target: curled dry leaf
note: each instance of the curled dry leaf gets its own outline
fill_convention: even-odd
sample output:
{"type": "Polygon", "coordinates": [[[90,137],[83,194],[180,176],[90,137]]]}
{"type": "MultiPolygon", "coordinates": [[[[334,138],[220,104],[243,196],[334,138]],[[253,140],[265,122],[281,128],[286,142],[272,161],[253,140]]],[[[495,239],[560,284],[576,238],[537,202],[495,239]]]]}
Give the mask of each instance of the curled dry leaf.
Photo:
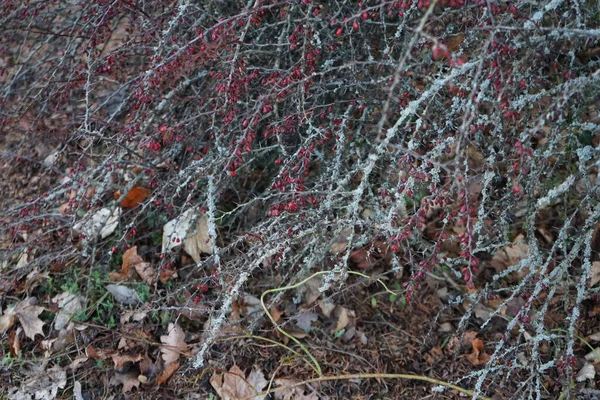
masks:
{"type": "Polygon", "coordinates": [[[37,306],[37,300],[33,297],[29,297],[24,300],[12,308],[8,308],[3,316],[0,317],[0,332],[3,333],[12,327],[15,323],[18,320],[22,327],[26,336],[31,339],[34,339],[37,334],[43,335],[43,327],[45,323],[37,317],[45,310],[44,307],[37,306]]]}
{"type": "Polygon", "coordinates": [[[476,366],[480,366],[486,364],[490,359],[490,355],[484,352],[484,344],[482,340],[478,338],[476,338],[471,341],[473,352],[467,355],[467,359],[472,365],[476,366]]]}
{"type": "Polygon", "coordinates": [[[246,379],[244,373],[236,364],[226,373],[216,373],[211,377],[210,382],[212,386],[220,397],[224,400],[259,400],[264,397],[257,395],[269,384],[260,370],[253,370],[246,379]]]}
{"type": "Polygon", "coordinates": [[[8,338],[9,350],[12,357],[16,358],[20,356],[19,352],[20,354],[21,349],[19,336],[22,331],[22,327],[12,331],[8,338]]]}
{"type": "Polygon", "coordinates": [[[129,249],[123,253],[122,257],[122,261],[121,272],[109,272],[109,278],[113,281],[118,281],[127,280],[132,277],[134,271],[131,267],[135,266],[137,264],[144,262],[142,258],[137,254],[137,245],[129,249]]]}
{"type": "Polygon", "coordinates": [[[262,312],[262,308],[261,304],[260,299],[254,296],[249,294],[245,294],[243,300],[242,305],[240,309],[242,315],[250,315],[254,314],[258,312],[262,312]]]}
{"type": "Polygon", "coordinates": [[[596,364],[600,363],[600,347],[596,347],[596,348],[587,354],[585,356],[585,360],[592,363],[592,364],[596,364]]]}
{"type": "Polygon", "coordinates": [[[169,323],[168,328],[168,334],[160,337],[160,341],[165,345],[161,347],[162,357],[166,365],[168,365],[177,361],[181,353],[185,353],[189,346],[184,342],[185,335],[182,328],[177,324],[169,323]]]}
{"type": "Polygon", "coordinates": [[[82,394],[82,386],[80,382],[79,381],[75,381],[73,391],[74,399],[77,400],[84,400],[84,398],[82,394]]]}
{"type": "Polygon", "coordinates": [[[180,366],[178,362],[173,362],[173,363],[166,365],[164,369],[161,374],[157,377],[157,384],[160,385],[166,382],[179,367],[180,366]]]}
{"type": "Polygon", "coordinates": [[[128,280],[133,277],[134,271],[138,274],[147,285],[151,285],[157,280],[157,275],[150,263],[144,261],[137,253],[137,246],[134,246],[126,251],[123,255],[123,259],[122,263],[121,272],[111,272],[109,276],[111,280],[116,281],[128,280]]]}
{"type": "Polygon", "coordinates": [[[185,251],[197,262],[200,260],[200,253],[212,254],[212,244],[208,232],[208,218],[196,207],[187,210],[177,217],[164,225],[163,230],[162,252],[170,250],[184,244],[185,251]]]}
{"type": "Polygon", "coordinates": [[[338,254],[346,250],[348,246],[349,240],[354,234],[354,228],[345,228],[340,234],[332,245],[331,244],[330,252],[334,254],[338,254]]]}

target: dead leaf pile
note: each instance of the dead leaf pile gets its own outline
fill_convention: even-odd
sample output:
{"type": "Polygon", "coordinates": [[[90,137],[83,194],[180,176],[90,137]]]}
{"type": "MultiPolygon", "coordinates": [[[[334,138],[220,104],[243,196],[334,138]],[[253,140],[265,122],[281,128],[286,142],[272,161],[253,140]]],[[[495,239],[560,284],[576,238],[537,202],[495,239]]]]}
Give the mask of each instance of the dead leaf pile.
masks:
{"type": "Polygon", "coordinates": [[[34,368],[26,374],[32,377],[25,381],[20,387],[16,387],[9,389],[6,398],[11,399],[25,400],[44,399],[51,400],[57,397],[59,389],[65,389],[67,382],[67,373],[57,365],[45,371],[45,364],[32,367],[34,368]]]}

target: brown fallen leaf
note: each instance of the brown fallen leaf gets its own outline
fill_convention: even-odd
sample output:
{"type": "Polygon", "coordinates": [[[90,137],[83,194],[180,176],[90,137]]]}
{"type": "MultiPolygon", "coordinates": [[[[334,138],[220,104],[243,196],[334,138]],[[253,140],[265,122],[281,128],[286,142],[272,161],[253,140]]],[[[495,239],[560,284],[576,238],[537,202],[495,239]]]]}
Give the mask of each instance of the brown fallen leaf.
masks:
{"type": "Polygon", "coordinates": [[[138,374],[134,372],[130,372],[125,374],[117,373],[111,378],[109,382],[109,386],[115,386],[121,384],[123,385],[122,392],[124,394],[131,391],[134,387],[138,388],[141,382],[138,379],[138,374]]]}
{"type": "Polygon", "coordinates": [[[134,266],[136,272],[148,286],[152,286],[155,282],[157,278],[157,274],[149,262],[142,262],[134,266]]]}
{"type": "Polygon", "coordinates": [[[596,285],[600,282],[600,261],[596,261],[592,263],[592,264],[589,281],[589,287],[592,287],[596,285]]]}
{"type": "MultiPolygon", "coordinates": [[[[131,189],[123,199],[119,205],[123,208],[134,208],[147,199],[152,193],[149,189],[136,185],[131,189]]],[[[122,194],[121,190],[113,193],[115,200],[118,200],[122,194]]]]}
{"type": "Polygon", "coordinates": [[[119,281],[128,280],[133,277],[135,270],[131,267],[134,267],[138,264],[144,263],[142,257],[137,254],[137,245],[129,249],[123,253],[121,271],[119,272],[110,272],[109,277],[111,281],[119,281]]]}
{"type": "Polygon", "coordinates": [[[309,305],[316,301],[322,294],[319,290],[322,284],[322,276],[315,276],[309,280],[303,285],[304,291],[304,303],[309,305]]]}
{"type": "Polygon", "coordinates": [[[122,371],[127,370],[130,365],[138,362],[142,360],[142,356],[139,354],[134,355],[122,354],[114,354],[110,356],[113,361],[114,365],[114,369],[117,371],[122,371]]]}
{"type": "Polygon", "coordinates": [[[198,219],[195,231],[184,240],[184,249],[187,254],[191,256],[193,260],[198,264],[201,260],[201,253],[212,254],[213,252],[212,246],[209,233],[208,221],[208,217],[202,214],[198,219]]]}
{"type": "Polygon", "coordinates": [[[178,362],[173,362],[173,363],[166,365],[163,371],[157,378],[157,384],[160,385],[166,382],[179,367],[180,366],[178,362]]]}
{"type": "Polygon", "coordinates": [[[227,373],[216,373],[211,377],[210,382],[212,386],[220,397],[224,400],[258,400],[264,397],[257,395],[269,384],[260,370],[253,370],[246,379],[244,372],[235,364],[227,373]]]}
{"type": "MultiPolygon", "coordinates": [[[[495,253],[490,263],[498,272],[500,272],[511,266],[516,264],[528,256],[529,245],[525,243],[525,236],[522,234],[518,234],[513,241],[513,245],[498,249],[495,253]]],[[[529,268],[521,268],[518,273],[520,275],[525,275],[529,268]]]]}
{"type": "Polygon", "coordinates": [[[23,329],[19,328],[17,329],[12,331],[8,338],[9,350],[12,357],[16,358],[20,356],[19,352],[20,354],[21,349],[19,336],[22,330],[23,329]]]}
{"type": "Polygon", "coordinates": [[[335,328],[330,331],[331,335],[347,327],[351,322],[355,315],[354,311],[349,310],[346,308],[341,306],[337,306],[334,312],[334,315],[337,319],[335,328]]]}
{"type": "Polygon", "coordinates": [[[285,378],[275,379],[275,384],[279,389],[274,394],[275,400],[318,400],[320,399],[316,392],[316,391],[306,394],[304,394],[305,390],[301,387],[304,385],[299,385],[299,381],[292,379],[285,378]]]}
{"type": "Polygon", "coordinates": [[[484,352],[484,344],[482,340],[478,338],[476,338],[471,341],[473,352],[467,355],[467,359],[472,365],[476,366],[480,366],[486,364],[490,359],[490,355],[484,352]]]}
{"type": "Polygon", "coordinates": [[[37,305],[37,299],[33,297],[29,297],[24,300],[12,308],[8,308],[3,316],[0,317],[0,333],[4,333],[14,325],[17,320],[18,320],[23,328],[25,335],[29,338],[33,340],[37,334],[43,335],[43,327],[45,323],[37,317],[45,310],[45,308],[37,305]]]}
{"type": "Polygon", "coordinates": [[[160,337],[160,341],[165,345],[161,347],[162,357],[167,366],[177,361],[181,353],[185,353],[189,346],[184,342],[185,334],[179,324],[169,323],[168,328],[168,334],[160,337]]]}

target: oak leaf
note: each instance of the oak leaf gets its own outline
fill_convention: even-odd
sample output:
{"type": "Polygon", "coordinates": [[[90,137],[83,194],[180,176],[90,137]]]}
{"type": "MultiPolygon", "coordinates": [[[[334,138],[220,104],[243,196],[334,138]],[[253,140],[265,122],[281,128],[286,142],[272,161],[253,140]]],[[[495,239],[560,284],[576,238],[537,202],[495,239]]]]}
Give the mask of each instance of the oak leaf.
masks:
{"type": "Polygon", "coordinates": [[[235,364],[229,371],[223,374],[216,373],[211,377],[210,382],[217,393],[223,400],[258,400],[264,398],[258,394],[266,387],[268,383],[263,374],[260,370],[253,370],[246,379],[244,372],[235,364]]]}
{"type": "Polygon", "coordinates": [[[185,334],[182,328],[177,324],[169,323],[168,328],[168,334],[160,337],[161,342],[166,346],[161,346],[162,357],[165,362],[165,366],[176,362],[181,354],[187,351],[188,347],[184,340],[185,334]]]}
{"type": "Polygon", "coordinates": [[[7,309],[4,315],[0,317],[0,332],[3,333],[12,327],[15,323],[18,320],[23,328],[25,334],[29,339],[34,339],[37,334],[43,335],[43,327],[45,323],[37,317],[46,309],[43,307],[36,305],[37,301],[35,297],[29,297],[24,300],[12,308],[7,309]]]}

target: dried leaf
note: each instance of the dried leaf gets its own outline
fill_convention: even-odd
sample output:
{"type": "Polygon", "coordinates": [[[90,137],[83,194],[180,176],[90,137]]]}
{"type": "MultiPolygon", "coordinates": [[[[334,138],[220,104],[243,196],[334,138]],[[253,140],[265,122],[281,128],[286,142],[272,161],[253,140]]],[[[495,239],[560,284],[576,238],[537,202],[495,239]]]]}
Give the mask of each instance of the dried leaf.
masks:
{"type": "Polygon", "coordinates": [[[14,307],[7,309],[4,315],[0,319],[0,332],[3,333],[12,327],[15,323],[17,319],[23,328],[25,334],[29,339],[34,339],[37,334],[43,335],[43,327],[45,323],[37,317],[45,310],[44,307],[38,306],[36,305],[37,301],[34,297],[29,297],[14,307]]]}
{"type": "Polygon", "coordinates": [[[588,341],[600,341],[600,331],[598,331],[590,335],[585,338],[588,341]]]}
{"type": "Polygon", "coordinates": [[[200,253],[213,254],[212,244],[210,238],[208,224],[208,217],[203,215],[198,218],[195,230],[184,241],[184,251],[191,256],[193,260],[197,263],[201,262],[200,253]]]}
{"type": "Polygon", "coordinates": [[[309,333],[311,328],[312,322],[317,321],[318,319],[318,314],[306,311],[300,313],[294,318],[296,326],[306,333],[309,333]]]}
{"type": "Polygon", "coordinates": [[[60,331],[67,326],[75,314],[82,312],[84,310],[85,300],[82,296],[76,295],[68,292],[64,292],[56,296],[51,300],[57,304],[60,309],[56,316],[54,323],[55,329],[60,331]]]}
{"type": "Polygon", "coordinates": [[[125,252],[122,257],[122,261],[121,272],[109,272],[109,278],[114,281],[118,281],[129,280],[133,277],[135,271],[145,280],[143,275],[142,277],[138,270],[138,265],[145,264],[140,270],[144,271],[147,265],[149,268],[149,263],[145,263],[141,256],[137,255],[137,246],[134,246],[125,252]]]}
{"type": "Polygon", "coordinates": [[[600,347],[596,347],[594,350],[585,355],[585,360],[594,364],[596,364],[600,363],[600,347]]]}
{"type": "Polygon", "coordinates": [[[75,232],[82,233],[88,238],[95,238],[99,236],[103,239],[111,235],[116,230],[121,213],[121,208],[118,207],[111,211],[109,208],[103,208],[94,214],[91,219],[85,220],[74,225],[73,229],[75,232]]]}
{"type": "Polygon", "coordinates": [[[452,53],[456,52],[460,47],[460,45],[464,39],[465,35],[461,33],[461,34],[456,35],[448,38],[446,44],[449,52],[452,53]]]}
{"type": "Polygon", "coordinates": [[[482,340],[478,338],[474,338],[471,343],[473,350],[468,356],[467,354],[467,359],[472,365],[477,366],[483,365],[487,363],[490,359],[490,355],[486,354],[483,350],[484,348],[484,344],[482,340]]]}
{"type": "Polygon", "coordinates": [[[157,278],[157,272],[152,268],[151,264],[147,262],[143,262],[134,266],[135,270],[142,279],[148,286],[152,286],[155,282],[157,278]]]}
{"type": "Polygon", "coordinates": [[[589,283],[589,287],[593,287],[599,283],[600,281],[600,261],[596,261],[592,263],[590,274],[589,283]]]}
{"type": "Polygon", "coordinates": [[[84,400],[84,398],[82,395],[82,387],[80,382],[79,381],[75,381],[74,386],[73,393],[75,400],[84,400]]]}
{"type": "MultiPolygon", "coordinates": [[[[498,249],[495,253],[491,262],[492,266],[498,271],[502,271],[507,267],[513,266],[528,256],[529,246],[528,244],[524,243],[525,239],[524,235],[520,234],[513,240],[513,245],[498,249]]],[[[518,274],[527,274],[527,268],[523,268],[518,274]]]]}
{"type": "Polygon", "coordinates": [[[243,306],[241,307],[242,315],[249,315],[254,314],[258,312],[262,312],[262,306],[260,300],[256,297],[249,294],[245,294],[243,300],[243,306]]]}
{"type": "Polygon", "coordinates": [[[315,276],[304,284],[303,287],[305,288],[304,297],[304,302],[309,305],[316,301],[322,294],[319,290],[321,286],[322,282],[322,276],[315,276]]]}
{"type": "Polygon", "coordinates": [[[160,385],[166,382],[179,367],[180,366],[178,362],[173,362],[173,363],[166,365],[163,371],[157,378],[157,384],[160,385]]]}
{"type": "Polygon", "coordinates": [[[123,385],[122,392],[124,394],[131,391],[134,387],[138,388],[141,382],[138,379],[138,374],[134,372],[130,372],[126,374],[117,373],[113,376],[109,382],[109,386],[115,386],[121,384],[123,385]]]}
{"type": "Polygon", "coordinates": [[[169,323],[168,328],[168,335],[164,335],[160,337],[161,342],[166,345],[161,347],[162,357],[166,365],[176,362],[181,354],[187,351],[188,347],[184,340],[185,336],[182,328],[178,324],[169,323]]]}
{"type": "Polygon", "coordinates": [[[350,323],[352,317],[354,317],[354,311],[351,311],[344,307],[338,306],[335,311],[333,315],[337,317],[336,327],[329,332],[333,334],[347,327],[350,323]]]}
{"type": "Polygon", "coordinates": [[[126,354],[114,354],[110,356],[114,364],[114,369],[117,371],[123,371],[128,369],[131,364],[136,363],[142,360],[142,356],[139,354],[132,355],[126,354]]]}
{"type": "Polygon", "coordinates": [[[222,374],[214,373],[210,380],[211,384],[219,396],[224,400],[260,400],[264,396],[257,395],[266,387],[268,383],[263,374],[259,369],[251,372],[247,379],[246,379],[243,371],[235,364],[228,373],[222,374]]]}
{"type": "Polygon", "coordinates": [[[276,322],[280,321],[281,317],[285,314],[285,311],[283,310],[279,310],[279,308],[275,306],[273,306],[269,311],[274,321],[276,322]]]}
{"type": "Polygon", "coordinates": [[[136,291],[130,288],[120,285],[111,284],[106,286],[106,288],[113,296],[117,302],[127,305],[135,305],[141,302],[141,301],[136,291]]]}
{"type": "Polygon", "coordinates": [[[83,355],[79,355],[81,356],[78,356],[72,361],[68,367],[68,369],[72,370],[74,373],[79,367],[79,366],[83,364],[89,360],[89,358],[83,355]]]}
{"type": "Polygon", "coordinates": [[[331,302],[328,300],[324,300],[326,301],[319,301],[319,303],[318,303],[322,313],[326,318],[330,318],[336,306],[331,302]]]}
{"type": "Polygon", "coordinates": [[[319,396],[317,396],[316,391],[314,391],[308,394],[304,394],[305,390],[301,388],[304,385],[298,385],[299,381],[292,379],[283,378],[279,379],[275,379],[275,383],[277,387],[283,387],[282,389],[275,391],[274,396],[275,400],[320,400],[319,396]]]}
{"type": "Polygon", "coordinates": [[[162,249],[162,254],[181,245],[187,237],[198,212],[198,208],[191,208],[182,213],[181,215],[165,224],[163,228],[162,249]]]}
{"type": "Polygon", "coordinates": [[[354,228],[345,228],[340,234],[332,245],[331,244],[330,252],[334,254],[338,254],[346,250],[348,246],[348,241],[354,234],[354,228]]]}
{"type": "Polygon", "coordinates": [[[20,343],[19,336],[22,330],[23,329],[19,328],[17,329],[12,331],[10,335],[9,336],[8,341],[10,354],[15,358],[19,357],[20,355],[21,348],[20,343]]]}
{"type": "Polygon", "coordinates": [[[65,389],[67,382],[67,373],[60,366],[55,366],[47,370],[43,369],[46,368],[41,366],[27,373],[35,379],[30,379],[25,382],[18,388],[11,388],[6,395],[6,399],[56,399],[59,389],[65,389]]]}
{"type": "Polygon", "coordinates": [[[149,312],[145,311],[138,312],[131,310],[126,310],[121,314],[120,321],[120,322],[123,326],[132,320],[135,322],[140,322],[144,320],[147,316],[149,312]]]}
{"type": "MultiPolygon", "coordinates": [[[[148,189],[138,185],[136,185],[131,189],[123,199],[119,205],[123,208],[134,208],[151,196],[152,192],[148,189]]],[[[119,191],[112,194],[117,201],[121,196],[122,193],[119,191]]]]}
{"type": "Polygon", "coordinates": [[[595,369],[593,365],[589,363],[585,363],[584,365],[578,373],[576,377],[576,381],[578,382],[582,382],[586,380],[588,380],[593,381],[595,377],[595,369]]]}

